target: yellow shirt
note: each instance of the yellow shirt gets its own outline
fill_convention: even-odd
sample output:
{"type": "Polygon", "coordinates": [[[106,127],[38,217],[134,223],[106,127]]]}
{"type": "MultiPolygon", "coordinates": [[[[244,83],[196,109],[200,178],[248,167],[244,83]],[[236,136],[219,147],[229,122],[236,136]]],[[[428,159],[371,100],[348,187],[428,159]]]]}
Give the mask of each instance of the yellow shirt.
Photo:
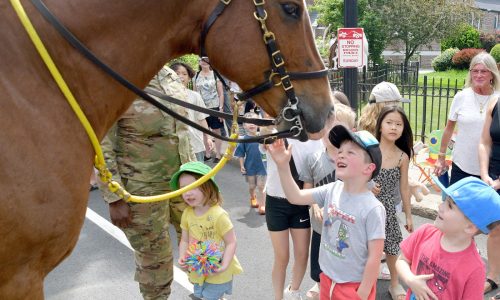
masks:
{"type": "MultiPolygon", "coordinates": [[[[216,205],[209,208],[207,212],[201,216],[196,216],[192,207],[188,207],[184,210],[181,221],[181,228],[189,232],[189,245],[190,245],[199,241],[212,241],[220,245],[224,245],[223,237],[227,232],[233,228],[231,221],[228,214],[223,208],[218,205],[216,205]]],[[[206,277],[198,275],[196,272],[189,272],[189,278],[191,282],[201,284],[204,282],[215,284],[220,284],[228,282],[232,280],[233,275],[240,274],[243,270],[235,255],[229,266],[224,272],[212,274],[206,277]]],[[[219,251],[224,252],[223,248],[219,251]]]]}

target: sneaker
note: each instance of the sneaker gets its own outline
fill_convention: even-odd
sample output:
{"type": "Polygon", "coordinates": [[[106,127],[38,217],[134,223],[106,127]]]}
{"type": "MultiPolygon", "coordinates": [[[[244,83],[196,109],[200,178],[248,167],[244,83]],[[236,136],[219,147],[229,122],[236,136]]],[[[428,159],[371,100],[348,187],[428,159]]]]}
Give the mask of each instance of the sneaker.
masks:
{"type": "Polygon", "coordinates": [[[291,285],[289,285],[284,289],[283,296],[283,300],[302,300],[302,298],[299,290],[292,291],[291,289],[291,285]]]}
{"type": "Polygon", "coordinates": [[[383,280],[390,280],[391,278],[389,270],[386,263],[382,263],[380,266],[380,271],[378,277],[378,279],[383,280]]]}
{"type": "Polygon", "coordinates": [[[204,161],[208,161],[212,158],[211,157],[204,156],[204,161]]]}
{"type": "Polygon", "coordinates": [[[258,208],[259,206],[257,202],[256,198],[252,197],[250,200],[251,207],[254,208],[258,208]]]}

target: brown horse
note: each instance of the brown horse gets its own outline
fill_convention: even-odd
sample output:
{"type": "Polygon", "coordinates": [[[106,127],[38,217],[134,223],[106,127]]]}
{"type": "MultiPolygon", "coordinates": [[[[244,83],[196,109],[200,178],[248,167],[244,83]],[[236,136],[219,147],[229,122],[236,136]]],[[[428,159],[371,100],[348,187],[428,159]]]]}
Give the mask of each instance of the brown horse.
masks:
{"type": "MultiPolygon", "coordinates": [[[[0,3],[0,95],[1,99],[0,122],[1,127],[0,182],[1,199],[0,214],[0,299],[43,299],[43,278],[69,254],[76,244],[84,218],[88,194],[88,182],[94,153],[86,134],[41,60],[7,0],[0,3]]],[[[101,59],[136,85],[144,87],[166,61],[187,53],[197,53],[200,49],[200,30],[218,0],[125,0],[115,1],[93,0],[46,0],[47,7],[85,44],[101,59]]],[[[101,139],[120,114],[124,112],[136,96],[118,84],[75,51],[40,14],[30,2],[22,0],[26,11],[63,76],[101,139]]],[[[207,35],[205,47],[213,65],[230,79],[235,81],[244,89],[249,89],[260,83],[270,64],[258,22],[254,18],[254,4],[250,1],[234,0],[213,25],[207,35]]],[[[287,70],[291,72],[317,71],[325,68],[315,47],[309,21],[303,0],[269,0],[264,6],[268,14],[267,25],[274,33],[286,63],[287,70]]],[[[330,90],[326,78],[293,81],[306,130],[317,137],[331,108],[330,90]]],[[[269,113],[275,116],[287,102],[282,87],[275,87],[253,98],[269,113]]]]}

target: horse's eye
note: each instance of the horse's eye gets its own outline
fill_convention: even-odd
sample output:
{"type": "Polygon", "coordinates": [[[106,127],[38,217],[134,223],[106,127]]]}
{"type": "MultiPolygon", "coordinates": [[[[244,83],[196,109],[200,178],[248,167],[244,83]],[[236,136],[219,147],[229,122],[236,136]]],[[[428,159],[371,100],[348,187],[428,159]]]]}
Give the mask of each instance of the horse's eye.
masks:
{"type": "Polygon", "coordinates": [[[300,14],[300,8],[297,4],[293,3],[284,3],[283,2],[282,7],[285,13],[295,18],[298,18],[300,14]]]}

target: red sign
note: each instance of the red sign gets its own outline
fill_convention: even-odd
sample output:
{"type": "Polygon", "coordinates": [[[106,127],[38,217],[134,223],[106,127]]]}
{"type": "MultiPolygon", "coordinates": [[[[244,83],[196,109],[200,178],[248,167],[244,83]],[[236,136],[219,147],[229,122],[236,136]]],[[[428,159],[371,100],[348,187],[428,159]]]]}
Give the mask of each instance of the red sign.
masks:
{"type": "Polygon", "coordinates": [[[364,51],[364,33],[363,28],[339,28],[337,33],[338,47],[338,68],[354,68],[361,67],[365,64],[364,59],[365,54],[364,51]]]}

